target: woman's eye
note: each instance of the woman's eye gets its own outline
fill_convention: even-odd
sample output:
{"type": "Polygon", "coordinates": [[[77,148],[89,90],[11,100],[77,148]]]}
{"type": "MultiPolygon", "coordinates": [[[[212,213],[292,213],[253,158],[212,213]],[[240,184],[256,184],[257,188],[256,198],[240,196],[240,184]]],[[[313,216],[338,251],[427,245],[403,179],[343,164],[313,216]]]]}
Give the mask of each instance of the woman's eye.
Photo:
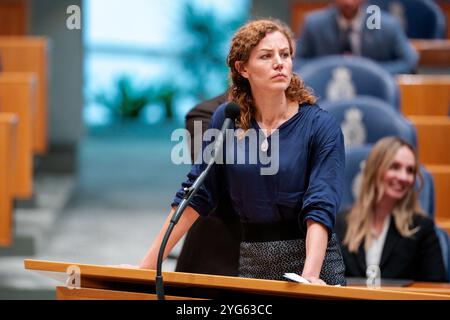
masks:
{"type": "Polygon", "coordinates": [[[260,57],[263,59],[267,59],[270,58],[270,55],[268,54],[266,54],[260,57]]]}
{"type": "Polygon", "coordinates": [[[397,170],[400,168],[399,164],[397,163],[393,163],[390,167],[390,169],[397,170]]]}

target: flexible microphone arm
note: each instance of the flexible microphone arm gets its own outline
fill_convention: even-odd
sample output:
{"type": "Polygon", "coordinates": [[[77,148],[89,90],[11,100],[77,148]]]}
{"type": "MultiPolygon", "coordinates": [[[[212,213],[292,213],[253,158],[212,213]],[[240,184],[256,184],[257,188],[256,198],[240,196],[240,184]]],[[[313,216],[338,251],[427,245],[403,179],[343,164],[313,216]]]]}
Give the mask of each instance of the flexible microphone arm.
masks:
{"type": "Polygon", "coordinates": [[[203,183],[210,170],[215,162],[218,155],[223,144],[225,132],[236,118],[239,116],[240,110],[239,106],[234,103],[229,103],[225,108],[225,112],[226,118],[221,128],[219,136],[215,142],[213,154],[206,167],[189,188],[184,188],[185,193],[183,199],[178,206],[171,219],[168,227],[161,243],[160,249],[158,254],[156,279],[156,292],[158,300],[165,300],[163,279],[162,274],[162,264],[164,256],[164,252],[169,238],[175,226],[178,222],[185,209],[188,205],[190,200],[197,192],[200,187],[203,183]]]}

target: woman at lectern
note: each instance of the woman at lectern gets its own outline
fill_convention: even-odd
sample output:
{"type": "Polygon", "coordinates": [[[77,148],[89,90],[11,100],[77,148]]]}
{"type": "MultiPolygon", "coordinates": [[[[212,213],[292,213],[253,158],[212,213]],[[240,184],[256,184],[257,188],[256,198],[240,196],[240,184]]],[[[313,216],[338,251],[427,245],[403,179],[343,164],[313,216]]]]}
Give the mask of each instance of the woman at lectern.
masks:
{"type": "MultiPolygon", "coordinates": [[[[227,60],[230,71],[231,83],[228,100],[240,105],[240,115],[232,125],[232,129],[239,129],[234,136],[226,136],[223,148],[224,165],[216,162],[210,175],[191,201],[175,227],[165,250],[164,258],[200,215],[207,215],[216,204],[219,197],[230,197],[230,213],[239,215],[242,225],[242,237],[239,262],[239,277],[283,280],[284,273],[298,273],[313,284],[345,285],[344,266],[339,245],[333,232],[336,213],[339,207],[343,182],[344,156],[343,136],[339,125],[332,116],[315,105],[316,99],[304,86],[303,81],[292,71],[292,58],[296,52],[292,33],[287,26],[276,20],[256,20],[243,25],[233,37],[227,60]]],[[[157,237],[140,263],[140,268],[156,269],[158,251],[171,217],[184,196],[183,188],[175,196],[169,216],[157,237]]],[[[182,187],[190,187],[206,166],[204,161],[200,165],[195,163],[182,187]]],[[[210,128],[220,129],[225,119],[225,104],[217,109],[212,118],[210,128]]]]}
{"type": "Polygon", "coordinates": [[[337,215],[336,232],[342,243],[342,251],[346,268],[346,275],[350,277],[366,277],[366,269],[376,267],[381,278],[398,279],[406,279],[418,281],[446,281],[446,276],[442,253],[435,229],[433,220],[426,215],[420,207],[417,192],[414,188],[417,176],[422,180],[419,169],[419,165],[414,148],[408,143],[397,137],[386,137],[377,142],[369,155],[364,167],[358,197],[351,211],[337,215]]]}

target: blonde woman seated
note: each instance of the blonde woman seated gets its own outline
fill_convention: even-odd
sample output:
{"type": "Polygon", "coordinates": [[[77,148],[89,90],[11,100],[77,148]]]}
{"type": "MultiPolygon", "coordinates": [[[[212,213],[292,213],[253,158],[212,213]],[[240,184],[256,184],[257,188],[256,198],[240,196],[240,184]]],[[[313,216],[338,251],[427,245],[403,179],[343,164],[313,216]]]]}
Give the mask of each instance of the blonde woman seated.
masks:
{"type": "Polygon", "coordinates": [[[350,277],[366,277],[367,266],[378,266],[381,272],[381,278],[396,279],[408,279],[418,281],[446,281],[446,276],[441,249],[434,227],[433,220],[426,215],[420,207],[418,200],[418,191],[414,188],[417,176],[423,182],[419,169],[419,165],[414,148],[406,142],[396,137],[388,137],[379,141],[373,148],[367,159],[362,176],[358,199],[350,211],[337,214],[336,232],[341,242],[341,247],[346,269],[345,276],[350,277]]]}

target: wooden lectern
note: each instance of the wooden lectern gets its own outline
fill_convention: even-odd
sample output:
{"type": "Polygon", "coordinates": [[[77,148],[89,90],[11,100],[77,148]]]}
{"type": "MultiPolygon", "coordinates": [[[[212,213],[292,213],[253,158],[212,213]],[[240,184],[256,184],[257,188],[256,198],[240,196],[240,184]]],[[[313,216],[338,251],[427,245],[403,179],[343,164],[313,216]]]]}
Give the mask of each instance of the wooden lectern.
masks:
{"type": "MultiPolygon", "coordinates": [[[[237,299],[253,298],[270,300],[285,299],[372,299],[428,300],[445,299],[450,300],[450,295],[430,293],[402,291],[356,287],[323,286],[303,284],[285,281],[278,281],[198,274],[171,272],[163,272],[166,299],[180,299],[184,300],[199,299],[237,299]]],[[[155,288],[155,270],[128,269],[106,266],[32,260],[24,260],[25,268],[31,270],[50,273],[49,274],[69,277],[66,271],[75,269],[79,271],[79,288],[71,288],[64,285],[55,287],[57,299],[89,299],[152,300],[156,299],[155,288]]]]}

